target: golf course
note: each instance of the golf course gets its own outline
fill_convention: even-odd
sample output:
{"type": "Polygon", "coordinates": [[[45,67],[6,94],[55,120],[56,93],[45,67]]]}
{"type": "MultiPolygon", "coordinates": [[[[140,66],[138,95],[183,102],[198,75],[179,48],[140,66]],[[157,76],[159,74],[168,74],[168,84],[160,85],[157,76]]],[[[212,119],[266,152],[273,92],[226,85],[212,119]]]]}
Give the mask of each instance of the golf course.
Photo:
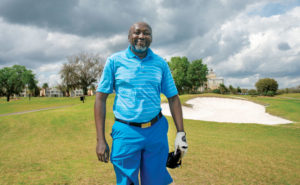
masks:
{"type": "MultiPolygon", "coordinates": [[[[83,104],[78,97],[74,98],[66,97],[62,98],[38,97],[14,99],[9,102],[4,98],[0,99],[0,185],[25,184],[35,184],[39,185],[46,184],[76,184],[90,184],[111,185],[116,184],[112,163],[100,163],[97,158],[95,150],[96,142],[96,135],[93,111],[95,96],[88,96],[83,104]]],[[[227,98],[240,97],[266,106],[266,111],[271,114],[291,121],[294,123],[274,125],[226,123],[191,120],[184,120],[184,123],[189,149],[182,162],[182,166],[176,169],[168,169],[176,185],[223,184],[278,184],[295,185],[300,184],[300,94],[284,94],[271,97],[236,95],[195,94],[179,96],[183,105],[187,100],[197,97],[217,96],[227,98]]],[[[106,128],[106,138],[110,146],[112,141],[110,136],[111,128],[114,122],[114,116],[112,110],[114,95],[109,95],[107,103],[106,128]]],[[[174,142],[176,131],[172,118],[167,116],[169,123],[169,132],[168,132],[170,151],[173,151],[174,142]]],[[[162,101],[166,103],[166,98],[162,96],[162,101]]]]}

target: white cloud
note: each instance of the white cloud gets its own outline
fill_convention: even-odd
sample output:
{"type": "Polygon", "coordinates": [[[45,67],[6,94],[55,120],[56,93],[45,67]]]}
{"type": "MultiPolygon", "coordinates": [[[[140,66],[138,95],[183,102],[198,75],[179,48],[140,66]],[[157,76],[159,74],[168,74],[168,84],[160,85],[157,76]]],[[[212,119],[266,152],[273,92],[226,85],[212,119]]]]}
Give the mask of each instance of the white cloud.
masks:
{"type": "Polygon", "coordinates": [[[44,73],[42,72],[51,71],[55,71],[59,70],[62,66],[62,63],[58,63],[54,64],[48,64],[40,66],[36,71],[39,72],[44,73]]]}
{"type": "Polygon", "coordinates": [[[49,32],[48,30],[30,26],[9,24],[0,18],[0,42],[6,44],[1,44],[0,49],[0,67],[11,66],[17,64],[26,66],[34,71],[39,82],[39,84],[47,83],[55,86],[60,81],[58,73],[63,63],[67,62],[67,57],[82,52],[98,53],[104,57],[106,57],[112,53],[111,47],[117,47],[122,43],[126,43],[128,38],[124,35],[114,35],[111,37],[104,38],[82,37],[70,34],[55,32],[49,32]]]}
{"type": "Polygon", "coordinates": [[[232,20],[225,23],[217,30],[211,31],[217,35],[220,35],[218,41],[218,52],[207,57],[210,58],[209,63],[219,74],[230,80],[227,80],[232,84],[238,86],[243,86],[254,87],[255,81],[251,76],[259,73],[261,77],[272,77],[279,81],[280,87],[289,87],[298,85],[298,80],[293,80],[300,67],[299,61],[300,57],[299,53],[300,49],[300,39],[299,35],[300,31],[300,21],[299,17],[300,11],[300,7],[298,7],[285,14],[268,17],[263,17],[247,15],[246,11],[232,20]],[[287,43],[291,47],[287,50],[281,50],[277,48],[280,43],[287,43]],[[247,84],[242,79],[250,79],[247,84]],[[283,77],[291,79],[289,80],[283,80],[283,77]]]}

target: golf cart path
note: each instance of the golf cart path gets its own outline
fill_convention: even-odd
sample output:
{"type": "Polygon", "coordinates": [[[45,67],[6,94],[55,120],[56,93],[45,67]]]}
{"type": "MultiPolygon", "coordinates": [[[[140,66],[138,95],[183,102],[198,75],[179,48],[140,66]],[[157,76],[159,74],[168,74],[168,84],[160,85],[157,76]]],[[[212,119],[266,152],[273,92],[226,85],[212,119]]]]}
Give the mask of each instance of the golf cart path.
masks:
{"type": "Polygon", "coordinates": [[[23,114],[28,113],[41,111],[55,109],[63,108],[73,106],[75,105],[63,105],[65,106],[60,106],[52,107],[44,108],[36,109],[25,111],[16,112],[10,113],[0,114],[0,117],[4,116],[15,115],[23,114]]]}

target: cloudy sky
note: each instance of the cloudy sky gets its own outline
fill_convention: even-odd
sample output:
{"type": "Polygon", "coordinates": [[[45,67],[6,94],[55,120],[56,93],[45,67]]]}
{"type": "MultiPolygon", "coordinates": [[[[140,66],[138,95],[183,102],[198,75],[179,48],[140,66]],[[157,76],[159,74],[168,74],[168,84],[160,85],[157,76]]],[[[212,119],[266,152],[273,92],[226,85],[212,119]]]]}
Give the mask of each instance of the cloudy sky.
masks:
{"type": "Polygon", "coordinates": [[[279,88],[294,87],[300,85],[300,0],[175,0],[149,0],[145,1],[133,0],[46,0],[0,0],[0,68],[16,64],[23,65],[34,71],[40,85],[46,82],[53,86],[60,82],[59,71],[63,63],[67,62],[67,57],[82,52],[96,53],[106,57],[115,52],[124,49],[128,46],[127,35],[130,25],[138,21],[147,21],[153,28],[153,42],[151,47],[155,52],[168,60],[173,56],[187,56],[190,61],[202,58],[205,64],[214,70],[218,76],[225,78],[225,85],[239,86],[243,88],[253,88],[256,81],[260,78],[270,77],[276,79],[279,83],[279,88]]]}

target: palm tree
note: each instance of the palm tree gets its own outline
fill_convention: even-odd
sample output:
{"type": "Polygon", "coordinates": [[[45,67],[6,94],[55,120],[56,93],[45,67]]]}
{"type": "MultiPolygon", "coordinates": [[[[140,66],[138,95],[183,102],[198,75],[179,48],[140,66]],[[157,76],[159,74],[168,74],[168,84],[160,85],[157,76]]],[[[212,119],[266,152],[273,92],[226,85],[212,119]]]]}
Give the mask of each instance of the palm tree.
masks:
{"type": "Polygon", "coordinates": [[[43,89],[45,89],[49,88],[48,83],[44,83],[42,86],[43,89]]]}

